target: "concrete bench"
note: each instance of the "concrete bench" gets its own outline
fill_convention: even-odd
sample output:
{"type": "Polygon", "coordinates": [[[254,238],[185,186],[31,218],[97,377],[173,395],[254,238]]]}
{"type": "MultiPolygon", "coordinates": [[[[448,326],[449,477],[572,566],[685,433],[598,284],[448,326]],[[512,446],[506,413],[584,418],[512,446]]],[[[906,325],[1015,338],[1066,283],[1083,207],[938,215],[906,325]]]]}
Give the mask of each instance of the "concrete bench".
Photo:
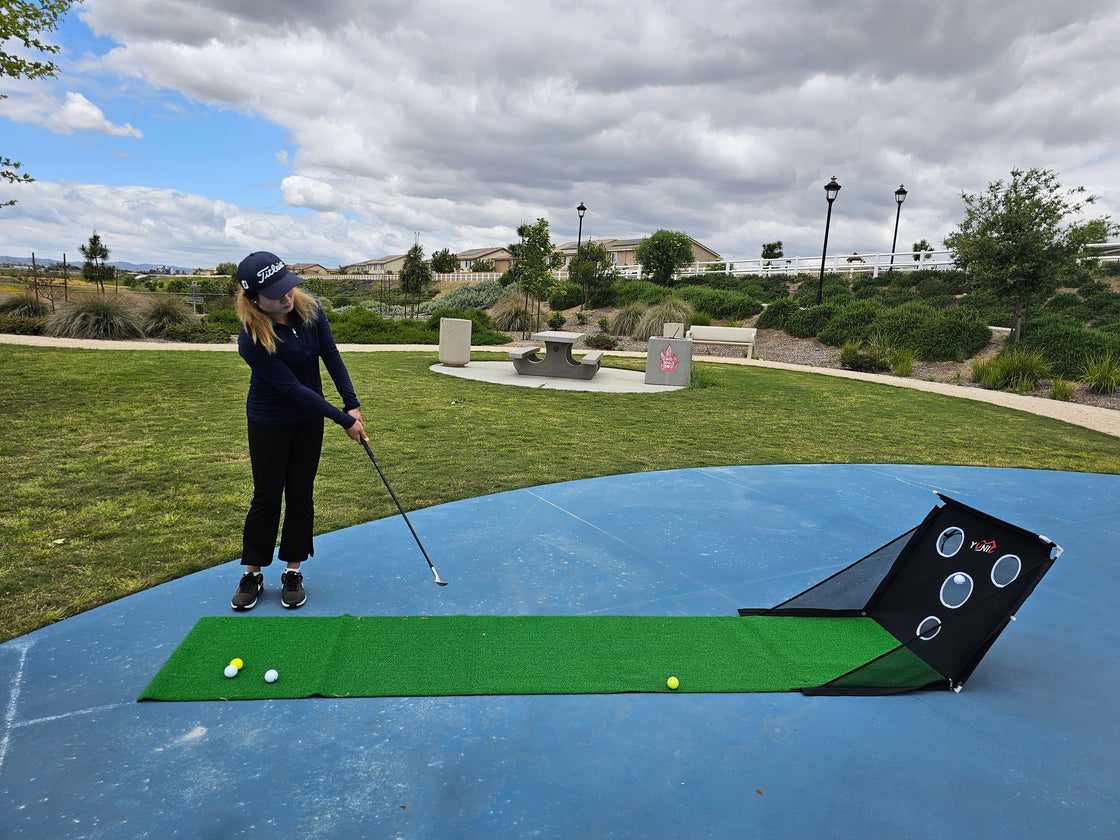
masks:
{"type": "Polygon", "coordinates": [[[538,347],[525,347],[521,348],[516,348],[508,352],[510,360],[521,360],[535,357],[542,349],[538,347]]]}
{"type": "Polygon", "coordinates": [[[585,365],[593,365],[597,367],[601,364],[602,351],[590,351],[583,356],[580,360],[580,364],[585,365]]]}
{"type": "Polygon", "coordinates": [[[747,358],[753,358],[753,354],[756,337],[756,328],[748,328],[712,326],[693,326],[686,332],[686,337],[692,339],[695,344],[708,344],[746,347],[747,358]]]}

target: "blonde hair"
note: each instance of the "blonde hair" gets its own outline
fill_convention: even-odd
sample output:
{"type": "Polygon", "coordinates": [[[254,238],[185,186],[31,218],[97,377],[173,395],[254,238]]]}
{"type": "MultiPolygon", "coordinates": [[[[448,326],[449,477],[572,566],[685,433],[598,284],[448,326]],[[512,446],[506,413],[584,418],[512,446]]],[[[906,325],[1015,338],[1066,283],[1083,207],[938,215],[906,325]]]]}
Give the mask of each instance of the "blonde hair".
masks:
{"type": "MultiPolygon", "coordinates": [[[[254,342],[258,343],[270,354],[275,353],[278,339],[272,318],[257,306],[258,295],[254,293],[247,293],[239,287],[235,307],[238,317],[254,342]]],[[[320,309],[318,299],[313,295],[297,287],[294,291],[294,303],[292,315],[300,325],[307,326],[315,322],[319,317],[320,309]]]]}

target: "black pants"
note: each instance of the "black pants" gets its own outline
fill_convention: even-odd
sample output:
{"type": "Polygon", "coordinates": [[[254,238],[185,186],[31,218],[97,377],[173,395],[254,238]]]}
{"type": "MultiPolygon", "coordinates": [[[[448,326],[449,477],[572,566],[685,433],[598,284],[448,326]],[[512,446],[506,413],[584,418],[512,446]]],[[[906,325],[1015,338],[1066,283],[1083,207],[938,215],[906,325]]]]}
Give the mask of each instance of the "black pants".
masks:
{"type": "Polygon", "coordinates": [[[271,565],[283,506],[284,512],[278,559],[283,562],[302,562],[313,554],[313,536],[314,514],[313,489],[321,452],[324,430],[324,418],[315,418],[298,423],[280,424],[248,423],[248,440],[255,492],[244,524],[242,565],[265,567],[271,565]]]}

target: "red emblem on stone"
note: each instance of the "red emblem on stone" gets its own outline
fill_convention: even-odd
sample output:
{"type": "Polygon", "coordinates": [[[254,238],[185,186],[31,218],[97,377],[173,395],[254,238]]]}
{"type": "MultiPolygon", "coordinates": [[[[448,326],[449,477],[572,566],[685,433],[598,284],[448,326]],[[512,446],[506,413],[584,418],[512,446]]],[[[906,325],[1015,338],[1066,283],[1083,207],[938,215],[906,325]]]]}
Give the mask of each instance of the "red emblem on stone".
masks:
{"type": "Polygon", "coordinates": [[[671,346],[667,346],[664,351],[660,354],[660,367],[663,372],[673,372],[677,369],[678,359],[673,353],[671,346]]]}

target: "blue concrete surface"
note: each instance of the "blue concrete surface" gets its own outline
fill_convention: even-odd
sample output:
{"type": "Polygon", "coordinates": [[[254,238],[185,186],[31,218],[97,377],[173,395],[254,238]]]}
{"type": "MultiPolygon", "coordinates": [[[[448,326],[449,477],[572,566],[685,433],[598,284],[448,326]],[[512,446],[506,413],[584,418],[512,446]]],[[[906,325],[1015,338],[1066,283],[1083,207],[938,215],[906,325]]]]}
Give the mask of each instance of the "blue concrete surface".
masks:
{"type": "MultiPolygon", "coordinates": [[[[135,698],[200,616],[225,614],[241,568],[233,563],[160,586],[0,645],[0,838],[476,837],[1060,838],[1120,836],[1120,738],[1117,600],[1120,547],[1120,476],[952,467],[807,465],[707,468],[609,477],[544,486],[438,506],[408,514],[448,587],[437,587],[400,516],[318,537],[316,558],[305,567],[309,601],[300,614],[627,614],[732,615],[738,607],[766,607],[786,599],[912,527],[937,503],[934,490],[1053,539],[1066,550],[959,694],[938,692],[867,698],[763,694],[340,699],[225,703],[135,703],[135,698]]],[[[251,615],[281,614],[275,565],[263,601],[251,615]]]]}

